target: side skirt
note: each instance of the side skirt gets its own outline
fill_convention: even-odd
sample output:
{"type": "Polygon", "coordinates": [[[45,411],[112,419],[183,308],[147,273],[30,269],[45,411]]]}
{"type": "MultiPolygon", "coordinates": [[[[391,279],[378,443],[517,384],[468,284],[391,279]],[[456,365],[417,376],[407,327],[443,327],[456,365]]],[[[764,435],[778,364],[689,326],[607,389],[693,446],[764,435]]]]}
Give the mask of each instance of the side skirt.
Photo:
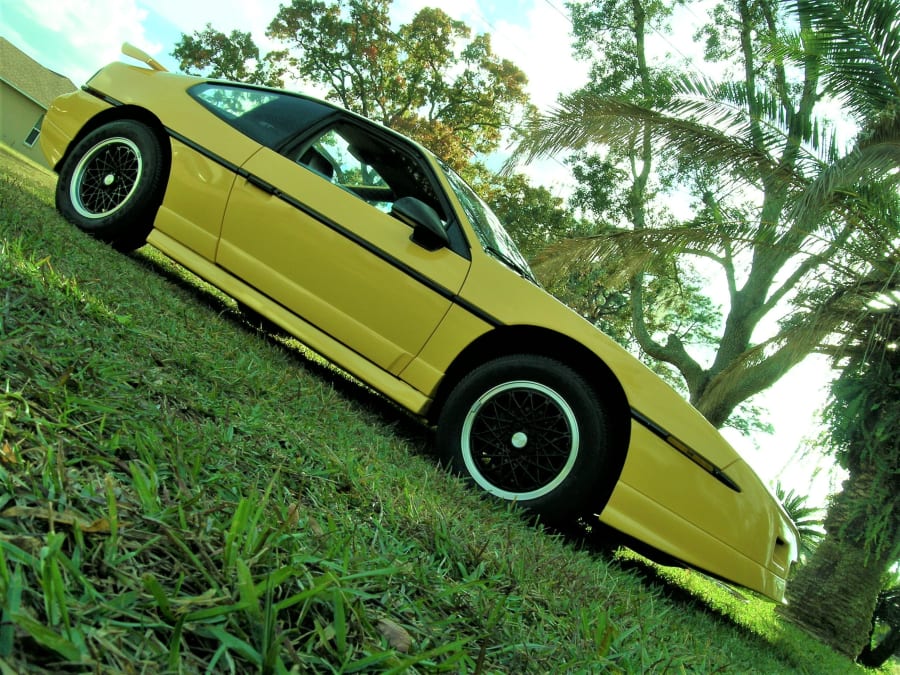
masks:
{"type": "Polygon", "coordinates": [[[401,380],[388,373],[309,323],[305,321],[234,276],[155,228],[148,237],[148,243],[234,299],[261,313],[309,347],[398,404],[416,415],[423,415],[432,400],[401,380]]]}

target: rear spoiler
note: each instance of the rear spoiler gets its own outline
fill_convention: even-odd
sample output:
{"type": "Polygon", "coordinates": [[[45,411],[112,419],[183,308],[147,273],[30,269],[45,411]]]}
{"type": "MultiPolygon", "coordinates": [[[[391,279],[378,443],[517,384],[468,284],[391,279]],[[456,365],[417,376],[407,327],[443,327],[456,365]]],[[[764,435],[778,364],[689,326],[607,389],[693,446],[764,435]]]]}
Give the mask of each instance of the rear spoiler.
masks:
{"type": "Polygon", "coordinates": [[[167,72],[166,68],[148,54],[139,48],[127,42],[124,42],[121,49],[122,53],[127,56],[139,61],[147,65],[155,71],[167,72]]]}

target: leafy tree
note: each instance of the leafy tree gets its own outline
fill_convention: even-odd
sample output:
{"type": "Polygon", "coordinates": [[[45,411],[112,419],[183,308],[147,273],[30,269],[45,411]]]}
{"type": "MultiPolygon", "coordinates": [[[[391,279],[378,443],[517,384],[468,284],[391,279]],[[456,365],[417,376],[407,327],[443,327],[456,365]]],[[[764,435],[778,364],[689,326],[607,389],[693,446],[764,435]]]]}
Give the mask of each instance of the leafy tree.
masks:
{"type": "MultiPolygon", "coordinates": [[[[670,366],[649,355],[635,335],[640,328],[653,332],[668,327],[690,341],[708,342],[719,318],[713,306],[698,292],[700,285],[693,270],[676,259],[660,260],[647,255],[643,268],[622,273],[617,260],[593,257],[583,242],[617,235],[625,230],[637,232],[672,224],[672,216],[660,199],[660,174],[673,171],[670,161],[654,153],[649,132],[636,130],[633,135],[599,152],[590,147],[567,159],[577,184],[569,203],[580,217],[568,240],[555,243],[535,258],[536,272],[552,292],[623,345],[641,356],[650,367],[683,391],[683,381],[674,374],[670,366]]],[[[592,5],[572,4],[576,53],[591,63],[589,82],[577,95],[591,96],[614,95],[645,101],[664,102],[671,92],[666,71],[650,67],[646,54],[650,25],[666,23],[671,14],[671,4],[660,2],[637,3],[623,0],[605,0],[592,5]]]]}
{"type": "Polygon", "coordinates": [[[783,610],[787,617],[805,627],[839,651],[855,658],[869,643],[869,631],[885,571],[900,557],[900,367],[900,357],[896,345],[900,338],[900,310],[896,305],[863,321],[855,321],[854,331],[862,340],[841,349],[845,362],[840,376],[833,384],[827,415],[832,442],[836,448],[838,461],[849,472],[842,491],[833,497],[825,522],[826,537],[808,564],[800,570],[788,588],[789,605],[783,610]],[[859,329],[867,329],[867,334],[859,334],[859,329]]]}
{"type": "Polygon", "coordinates": [[[486,173],[474,179],[473,184],[506,226],[510,234],[526,258],[532,260],[550,243],[577,230],[579,224],[572,211],[565,204],[563,198],[554,195],[546,188],[532,185],[524,174],[498,175],[486,173]]]}
{"type": "MultiPolygon", "coordinates": [[[[790,72],[783,56],[768,48],[786,37],[776,1],[727,0],[720,8],[710,54],[734,53],[740,56],[742,80],[718,84],[697,76],[674,78],[670,97],[637,96],[631,89],[606,93],[590,88],[562,98],[559,107],[533,125],[518,154],[527,160],[569,149],[579,150],[603,143],[612,148],[631,148],[635,171],[675,152],[694,179],[695,215],[684,223],[652,222],[646,217],[648,195],[635,180],[628,195],[629,225],[613,224],[594,235],[567,244],[550,264],[563,274],[579,265],[605,265],[619,272],[609,283],[625,283],[630,290],[634,336],[646,354],[674,366],[684,379],[692,402],[715,426],[722,426],[740,404],[773,384],[792,367],[825,342],[836,326],[821,319],[823,307],[834,300],[821,292],[817,283],[854,232],[855,223],[826,209],[815,214],[796,206],[804,190],[839,156],[830,130],[818,124],[813,112],[824,92],[820,86],[821,58],[809,55],[790,72]],[[730,303],[712,356],[704,362],[677,331],[660,332],[646,322],[646,269],[688,255],[717,267],[730,303]],[[765,325],[777,326],[769,338],[760,336],[765,325]],[[798,73],[796,82],[789,79],[788,72],[798,73]],[[704,171],[700,162],[716,169],[704,171]]],[[[595,21],[604,21],[606,2],[592,5],[595,21]]],[[[828,274],[854,277],[857,273],[836,266],[828,274]]],[[[663,84],[640,90],[665,94],[663,84]]]]}
{"type": "Polygon", "coordinates": [[[182,36],[173,53],[184,71],[280,87],[286,77],[327,87],[326,98],[419,140],[457,169],[464,172],[475,154],[494,151],[505,133],[514,127],[518,115],[526,115],[531,110],[525,88],[528,79],[516,65],[493,54],[488,34],[471,35],[470,28],[436,8],[421,9],[409,23],[392,30],[389,16],[390,0],[336,0],[330,3],[313,0],[295,0],[280,7],[266,34],[288,47],[261,57],[249,34],[234,30],[229,36],[212,28],[182,36]]]}
{"type": "MultiPolygon", "coordinates": [[[[617,121],[623,106],[666,109],[677,93],[672,83],[679,77],[669,69],[652,66],[647,55],[647,35],[652,31],[662,31],[671,13],[671,3],[605,0],[589,4],[571,4],[578,54],[592,61],[590,85],[562,99],[559,110],[532,123],[514,159],[531,159],[565,150],[576,150],[572,172],[580,182],[571,203],[597,224],[594,232],[562,243],[542,255],[535,270],[554,292],[581,310],[571,281],[601,277],[602,295],[628,299],[626,315],[599,324],[614,335],[620,335],[664,376],[689,395],[691,401],[715,426],[731,425],[743,430],[770,429],[747,399],[784,373],[771,361],[766,374],[749,367],[759,361],[749,338],[766,311],[753,313],[746,307],[767,301],[765,289],[755,287],[739,294],[737,246],[725,243],[716,250],[707,241],[714,238],[720,243],[726,223],[709,223],[713,217],[724,218],[724,196],[730,188],[694,154],[678,156],[670,152],[659,153],[653,143],[658,131],[648,124],[631,123],[624,117],[614,134],[595,133],[597,117],[582,108],[603,101],[617,104],[605,117],[617,121]],[[698,263],[720,265],[726,281],[731,282],[732,315],[722,326],[717,306],[702,290],[708,286],[697,273],[698,263]],[[693,220],[680,224],[666,206],[679,176],[683,187],[693,188],[699,211],[693,220]],[[707,355],[715,361],[710,365],[702,365],[707,355]],[[691,245],[690,237],[707,240],[691,245]]],[[[774,276],[774,271],[766,269],[756,274],[774,276]]],[[[751,29],[761,30],[758,19],[751,29]]]]}
{"type": "Polygon", "coordinates": [[[296,0],[280,7],[267,33],[290,47],[288,61],[299,78],[327,87],[327,97],[418,140],[459,170],[464,170],[475,154],[496,150],[505,130],[512,129],[516,116],[528,112],[527,79],[518,66],[493,54],[489,34],[472,35],[469,27],[436,8],[425,8],[395,31],[390,27],[390,0],[350,0],[327,3],[311,0],[296,0]]]}
{"type": "MultiPolygon", "coordinates": [[[[670,170],[673,162],[648,151],[636,165],[627,152],[637,152],[634,146],[623,145],[616,152],[610,151],[604,156],[588,152],[577,152],[568,160],[577,183],[569,204],[580,216],[578,229],[569,240],[558,243],[543,251],[536,261],[537,273],[544,275],[553,292],[629,350],[637,354],[655,372],[684,394],[688,394],[684,380],[670,364],[652,357],[644,350],[635,333],[635,315],[640,316],[640,323],[651,335],[667,331],[677,335],[687,344],[706,346],[715,345],[721,322],[719,307],[704,294],[706,283],[684,259],[653,256],[651,249],[645,249],[644,263],[640,270],[623,272],[618,259],[583,261],[584,241],[604,237],[613,239],[631,232],[628,225],[615,225],[628,213],[641,231],[651,226],[660,227],[671,219],[664,204],[658,200],[659,178],[646,174],[653,165],[670,170]],[[635,283],[642,288],[637,300],[629,292],[635,283]],[[650,188],[651,180],[656,180],[657,187],[650,188]]],[[[736,413],[729,417],[726,424],[741,431],[771,431],[771,426],[762,420],[760,410],[748,404],[741,404],[736,413]]]]}
{"type": "Polygon", "coordinates": [[[284,51],[271,52],[262,57],[250,33],[234,30],[228,35],[214,29],[211,24],[207,24],[204,30],[196,31],[192,36],[182,35],[172,54],[179,62],[180,69],[189,74],[203,74],[210,77],[275,87],[283,87],[286,70],[283,61],[287,55],[284,51]]]}

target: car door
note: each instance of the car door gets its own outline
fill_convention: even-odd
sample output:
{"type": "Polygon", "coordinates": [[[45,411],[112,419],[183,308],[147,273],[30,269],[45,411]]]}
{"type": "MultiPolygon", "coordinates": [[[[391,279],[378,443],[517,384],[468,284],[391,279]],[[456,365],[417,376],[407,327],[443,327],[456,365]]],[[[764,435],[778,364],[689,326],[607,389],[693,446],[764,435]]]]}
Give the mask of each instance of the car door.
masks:
{"type": "Polygon", "coordinates": [[[420,350],[448,310],[469,269],[468,257],[443,246],[431,251],[411,240],[412,228],[389,213],[395,200],[413,195],[447,219],[446,201],[441,199],[423,157],[402,141],[356,120],[339,119],[281,153],[264,146],[242,166],[227,205],[216,262],[323,331],[390,372],[398,375],[420,350]]]}

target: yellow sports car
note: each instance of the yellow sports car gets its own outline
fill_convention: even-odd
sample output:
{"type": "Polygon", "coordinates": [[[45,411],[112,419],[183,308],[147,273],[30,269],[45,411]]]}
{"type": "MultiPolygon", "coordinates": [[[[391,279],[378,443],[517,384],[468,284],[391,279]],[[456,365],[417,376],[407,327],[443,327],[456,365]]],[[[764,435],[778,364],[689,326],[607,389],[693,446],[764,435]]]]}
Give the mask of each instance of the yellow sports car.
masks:
{"type": "Polygon", "coordinates": [[[757,476],[706,420],[649,369],[537,285],[527,264],[489,207],[441,160],[406,137],[329,103],[285,91],[168,73],[148,55],[126,44],[122,51],[149,67],[114,63],[100,70],[80,91],[59,97],[45,116],[40,137],[42,150],[58,174],[57,209],[80,229],[125,251],[149,243],[235,299],[243,308],[270,320],[400,405],[436,425],[436,445],[443,462],[497,498],[514,501],[552,523],[591,513],[613,528],[669,556],[780,601],[797,545],[797,529],[757,476]]]}

